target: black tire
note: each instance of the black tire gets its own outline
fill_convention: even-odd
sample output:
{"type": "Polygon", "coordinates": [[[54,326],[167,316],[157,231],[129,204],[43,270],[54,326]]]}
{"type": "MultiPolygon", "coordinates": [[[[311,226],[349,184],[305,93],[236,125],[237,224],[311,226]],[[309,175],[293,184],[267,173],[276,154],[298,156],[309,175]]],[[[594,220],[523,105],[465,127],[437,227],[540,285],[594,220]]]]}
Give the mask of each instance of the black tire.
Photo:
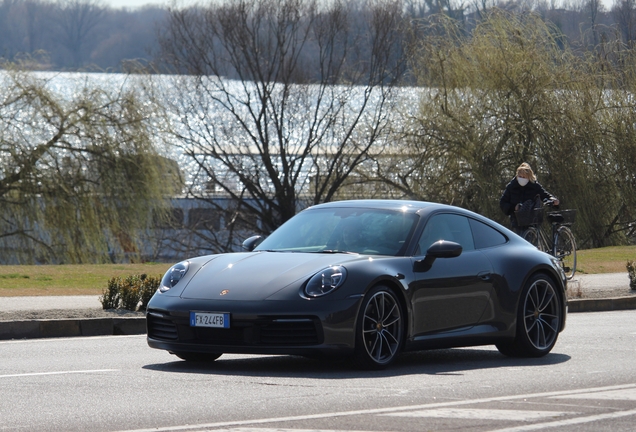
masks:
{"type": "Polygon", "coordinates": [[[556,247],[556,258],[558,258],[560,264],[566,275],[567,279],[572,279],[576,270],[577,261],[575,240],[573,235],[569,228],[563,226],[558,229],[555,239],[556,247]]]}
{"type": "Polygon", "coordinates": [[[353,358],[353,362],[356,367],[369,370],[380,370],[385,368],[394,361],[402,348],[405,324],[403,309],[395,293],[386,286],[377,286],[370,290],[364,297],[357,320],[355,350],[353,358]]]}
{"type": "Polygon", "coordinates": [[[223,353],[210,353],[188,352],[170,352],[179,358],[186,361],[191,362],[212,362],[220,357],[223,353]]]}
{"type": "Polygon", "coordinates": [[[497,348],[502,354],[513,357],[541,357],[549,353],[555,345],[563,320],[563,310],[560,298],[556,291],[554,280],[545,274],[537,274],[530,278],[522,291],[518,308],[515,340],[511,343],[505,344],[496,344],[497,348]]]}

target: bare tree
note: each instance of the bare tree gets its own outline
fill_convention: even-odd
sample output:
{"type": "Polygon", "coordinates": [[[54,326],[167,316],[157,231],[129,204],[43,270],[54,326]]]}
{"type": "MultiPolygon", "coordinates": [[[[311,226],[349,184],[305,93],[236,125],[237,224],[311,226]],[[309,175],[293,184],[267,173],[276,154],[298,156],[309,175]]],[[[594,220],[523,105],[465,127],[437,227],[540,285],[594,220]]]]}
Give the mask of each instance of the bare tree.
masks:
{"type": "Polygon", "coordinates": [[[388,144],[384,139],[388,123],[392,90],[404,73],[406,34],[401,3],[391,1],[371,1],[358,8],[356,4],[338,1],[323,4],[313,0],[240,0],[215,3],[200,9],[171,10],[169,24],[161,38],[163,55],[174,71],[189,75],[175,78],[171,94],[162,97],[169,102],[168,112],[178,121],[172,135],[193,175],[187,194],[214,207],[222,220],[221,228],[207,238],[211,250],[228,250],[236,246],[246,232],[269,233],[307,205],[331,200],[338,196],[349,177],[371,154],[381,152],[388,144]]]}
{"type": "Polygon", "coordinates": [[[25,35],[25,52],[31,54],[46,48],[50,48],[50,44],[47,43],[45,39],[51,33],[51,27],[49,18],[53,10],[53,5],[47,2],[40,0],[26,0],[23,2],[24,14],[24,18],[23,22],[25,35]]]}
{"type": "Polygon", "coordinates": [[[624,43],[631,44],[636,38],[636,0],[615,0],[612,10],[612,14],[621,34],[624,43]]]}
{"type": "Polygon", "coordinates": [[[84,65],[87,52],[87,47],[94,43],[94,35],[102,21],[105,12],[105,8],[101,6],[100,0],[61,0],[60,4],[55,15],[55,23],[57,26],[59,41],[68,51],[71,55],[73,67],[77,68],[84,65]]]}
{"type": "Polygon", "coordinates": [[[63,77],[37,75],[16,70],[10,65],[0,75],[3,92],[0,98],[0,263],[68,263],[101,262],[127,258],[138,259],[142,252],[139,239],[151,222],[151,213],[161,210],[164,193],[170,191],[161,175],[163,163],[154,150],[148,125],[150,114],[145,111],[133,92],[117,86],[108,88],[88,81],[60,82],[63,77]],[[52,89],[68,87],[67,93],[52,89]]]}
{"type": "Polygon", "coordinates": [[[19,0],[0,0],[0,58],[12,59],[20,50],[21,46],[20,40],[23,33],[19,19],[21,6],[19,0]]]}

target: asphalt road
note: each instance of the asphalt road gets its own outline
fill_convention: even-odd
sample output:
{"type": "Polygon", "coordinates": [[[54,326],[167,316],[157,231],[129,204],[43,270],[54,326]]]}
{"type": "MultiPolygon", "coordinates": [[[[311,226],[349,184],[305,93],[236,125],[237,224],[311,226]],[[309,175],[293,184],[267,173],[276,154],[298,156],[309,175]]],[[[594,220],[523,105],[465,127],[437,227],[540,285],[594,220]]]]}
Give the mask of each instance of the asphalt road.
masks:
{"type": "Polygon", "coordinates": [[[540,359],[510,359],[502,356],[492,347],[430,351],[403,355],[393,367],[383,372],[358,372],[343,364],[326,363],[295,357],[225,355],[212,364],[200,366],[184,363],[164,352],[148,348],[143,335],[0,341],[0,430],[41,431],[191,431],[212,430],[265,432],[276,431],[425,431],[429,430],[500,431],[558,430],[563,431],[633,431],[636,417],[636,311],[572,314],[552,354],[540,359]]]}

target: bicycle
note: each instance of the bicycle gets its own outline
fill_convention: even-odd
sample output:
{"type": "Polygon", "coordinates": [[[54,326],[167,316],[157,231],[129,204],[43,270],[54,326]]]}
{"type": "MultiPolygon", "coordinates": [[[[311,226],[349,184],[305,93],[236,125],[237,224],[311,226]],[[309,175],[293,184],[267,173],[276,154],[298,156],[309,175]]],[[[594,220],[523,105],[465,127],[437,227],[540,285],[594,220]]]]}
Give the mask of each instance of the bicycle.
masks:
{"type": "MultiPolygon", "coordinates": [[[[572,279],[576,270],[577,258],[575,237],[569,228],[574,222],[576,214],[576,209],[562,210],[558,210],[546,212],[547,219],[551,226],[551,237],[541,228],[544,207],[536,208],[529,212],[516,212],[517,219],[519,226],[528,226],[521,236],[540,250],[544,251],[557,258],[568,280],[572,279]]],[[[544,206],[552,206],[551,202],[546,202],[544,206]]]]}

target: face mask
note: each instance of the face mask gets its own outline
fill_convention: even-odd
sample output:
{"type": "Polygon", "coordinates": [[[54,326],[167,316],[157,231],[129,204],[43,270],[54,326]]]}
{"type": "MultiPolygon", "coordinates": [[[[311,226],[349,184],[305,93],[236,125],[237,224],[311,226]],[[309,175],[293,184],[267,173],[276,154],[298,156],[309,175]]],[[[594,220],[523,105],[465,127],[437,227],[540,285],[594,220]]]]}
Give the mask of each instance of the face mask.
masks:
{"type": "Polygon", "coordinates": [[[523,186],[528,185],[526,184],[530,181],[528,179],[520,177],[517,177],[517,182],[518,180],[519,185],[523,187],[523,186]]]}

